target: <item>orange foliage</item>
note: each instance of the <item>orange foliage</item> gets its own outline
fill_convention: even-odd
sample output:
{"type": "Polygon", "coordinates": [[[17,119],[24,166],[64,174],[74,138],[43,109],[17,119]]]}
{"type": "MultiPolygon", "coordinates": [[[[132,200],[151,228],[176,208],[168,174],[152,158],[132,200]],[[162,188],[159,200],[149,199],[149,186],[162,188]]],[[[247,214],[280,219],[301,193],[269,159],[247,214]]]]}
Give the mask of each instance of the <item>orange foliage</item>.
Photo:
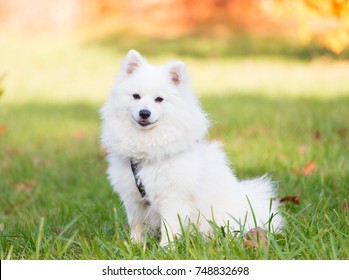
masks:
{"type": "Polygon", "coordinates": [[[231,36],[234,31],[238,30],[271,35],[278,33],[293,34],[296,28],[300,40],[306,43],[316,40],[333,52],[339,54],[349,45],[349,0],[208,0],[169,0],[165,1],[147,0],[140,1],[134,0],[123,1],[103,0],[71,0],[67,1],[55,0],[18,0],[0,1],[0,27],[28,34],[29,31],[48,31],[53,29],[70,28],[89,22],[98,24],[107,18],[117,19],[115,28],[125,27],[132,27],[141,31],[163,36],[174,36],[197,30],[201,30],[221,35],[231,36]]]}
{"type": "Polygon", "coordinates": [[[327,29],[323,29],[322,32],[317,33],[318,40],[326,47],[332,51],[337,54],[341,53],[344,49],[349,43],[349,1],[343,0],[318,1],[310,0],[304,0],[306,7],[317,14],[322,20],[327,20],[329,24],[328,23],[327,29]]]}
{"type": "Polygon", "coordinates": [[[298,1],[285,0],[281,1],[273,0],[272,4],[267,12],[272,13],[276,11],[281,15],[280,19],[285,18],[291,18],[296,21],[297,29],[301,40],[306,43],[314,40],[320,43],[328,49],[337,54],[341,53],[349,44],[349,0],[324,0],[320,1],[316,0],[296,0],[298,1]],[[293,13],[289,13],[291,9],[293,13]]]}

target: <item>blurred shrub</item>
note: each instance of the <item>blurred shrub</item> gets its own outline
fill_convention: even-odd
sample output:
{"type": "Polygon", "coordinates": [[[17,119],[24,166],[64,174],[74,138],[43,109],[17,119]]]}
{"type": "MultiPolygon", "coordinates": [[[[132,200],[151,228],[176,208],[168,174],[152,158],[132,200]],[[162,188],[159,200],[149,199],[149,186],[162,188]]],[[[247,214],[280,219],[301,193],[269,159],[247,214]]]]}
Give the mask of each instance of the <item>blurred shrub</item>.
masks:
{"type": "Polygon", "coordinates": [[[206,34],[197,30],[192,33],[172,38],[165,38],[161,36],[146,36],[125,30],[111,33],[91,40],[86,44],[97,45],[107,49],[114,53],[118,52],[125,53],[130,49],[136,49],[146,56],[161,55],[175,57],[214,58],[225,58],[232,57],[236,58],[249,56],[254,57],[274,57],[304,60],[309,60],[319,57],[324,57],[332,59],[343,58],[341,59],[349,58],[349,51],[344,51],[340,54],[336,54],[332,52],[319,43],[315,42],[311,44],[299,44],[294,40],[287,37],[279,36],[262,36],[244,32],[236,33],[232,36],[226,37],[218,37],[214,34],[206,34]]]}

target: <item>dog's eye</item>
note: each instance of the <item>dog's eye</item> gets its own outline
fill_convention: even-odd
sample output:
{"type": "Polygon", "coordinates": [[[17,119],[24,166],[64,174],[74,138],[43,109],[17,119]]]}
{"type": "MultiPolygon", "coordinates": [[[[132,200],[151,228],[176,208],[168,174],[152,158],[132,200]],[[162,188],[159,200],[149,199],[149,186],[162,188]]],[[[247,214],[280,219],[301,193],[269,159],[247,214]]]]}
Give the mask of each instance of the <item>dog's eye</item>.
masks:
{"type": "Polygon", "coordinates": [[[133,98],[136,100],[142,99],[141,98],[139,94],[138,94],[133,94],[133,98]]]}
{"type": "Polygon", "coordinates": [[[164,100],[163,99],[162,97],[157,97],[155,100],[155,102],[160,103],[164,100]]]}

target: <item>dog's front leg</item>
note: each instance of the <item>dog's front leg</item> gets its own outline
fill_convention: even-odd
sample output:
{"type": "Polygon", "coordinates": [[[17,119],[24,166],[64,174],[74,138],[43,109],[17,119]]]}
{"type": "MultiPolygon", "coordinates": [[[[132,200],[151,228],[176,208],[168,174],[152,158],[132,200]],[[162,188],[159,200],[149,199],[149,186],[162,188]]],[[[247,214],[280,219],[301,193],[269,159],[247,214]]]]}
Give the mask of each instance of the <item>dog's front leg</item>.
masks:
{"type": "Polygon", "coordinates": [[[172,243],[176,237],[180,237],[184,231],[188,231],[190,226],[190,209],[186,207],[178,201],[175,201],[166,203],[166,206],[161,209],[161,237],[160,246],[166,246],[172,243]],[[181,209],[177,208],[181,207],[181,209]]]}
{"type": "Polygon", "coordinates": [[[134,221],[129,221],[129,222],[131,229],[131,236],[130,236],[132,241],[136,243],[143,243],[144,241],[144,226],[143,222],[136,220],[132,220],[134,221]]]}
{"type": "Polygon", "coordinates": [[[146,210],[142,204],[138,203],[129,203],[125,205],[128,221],[128,223],[130,227],[131,233],[131,240],[136,243],[143,243],[144,241],[145,227],[144,222],[145,224],[146,214],[146,210]]]}

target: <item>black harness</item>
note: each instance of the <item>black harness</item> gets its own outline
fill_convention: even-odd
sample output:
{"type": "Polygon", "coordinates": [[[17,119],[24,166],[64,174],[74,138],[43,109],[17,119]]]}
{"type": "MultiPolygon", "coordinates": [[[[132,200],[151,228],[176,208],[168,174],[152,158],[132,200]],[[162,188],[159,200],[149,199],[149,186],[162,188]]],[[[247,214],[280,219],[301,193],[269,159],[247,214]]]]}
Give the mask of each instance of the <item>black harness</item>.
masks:
{"type": "Polygon", "coordinates": [[[142,198],[144,198],[146,205],[150,206],[150,202],[146,199],[145,198],[146,194],[144,186],[141,181],[138,175],[138,173],[140,169],[140,163],[137,163],[130,161],[130,164],[132,172],[134,176],[136,185],[139,192],[142,198]]]}

